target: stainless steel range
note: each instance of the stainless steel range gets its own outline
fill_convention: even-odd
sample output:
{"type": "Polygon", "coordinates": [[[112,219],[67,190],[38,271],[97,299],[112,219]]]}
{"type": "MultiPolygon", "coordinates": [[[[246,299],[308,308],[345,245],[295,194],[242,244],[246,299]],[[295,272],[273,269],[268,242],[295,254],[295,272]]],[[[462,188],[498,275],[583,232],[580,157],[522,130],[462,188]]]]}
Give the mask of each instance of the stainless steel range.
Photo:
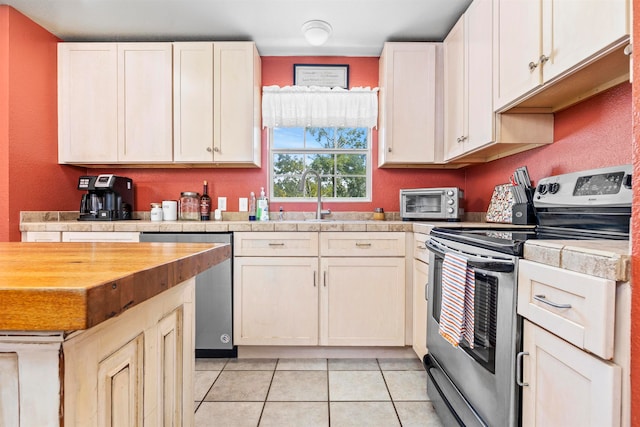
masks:
{"type": "Polygon", "coordinates": [[[521,424],[520,413],[521,387],[518,383],[521,368],[518,355],[521,350],[522,321],[516,311],[518,260],[523,254],[524,242],[528,239],[628,239],[631,214],[631,164],[543,178],[529,197],[535,209],[538,225],[531,229],[475,228],[433,228],[428,244],[430,255],[430,269],[428,290],[427,342],[429,353],[423,358],[428,375],[427,389],[438,414],[446,425],[479,426],[517,426],[521,424]],[[465,325],[467,330],[452,341],[447,329],[450,317],[456,314],[456,308],[473,321],[465,325]],[[452,269],[461,258],[467,281],[462,283],[463,297],[452,290],[452,269]]]}

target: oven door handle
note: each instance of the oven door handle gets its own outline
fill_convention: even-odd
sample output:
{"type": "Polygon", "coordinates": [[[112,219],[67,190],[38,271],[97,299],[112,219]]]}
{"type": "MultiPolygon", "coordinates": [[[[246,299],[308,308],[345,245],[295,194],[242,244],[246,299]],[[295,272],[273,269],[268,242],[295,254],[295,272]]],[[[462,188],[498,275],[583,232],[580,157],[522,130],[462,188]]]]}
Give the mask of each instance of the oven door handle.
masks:
{"type": "Polygon", "coordinates": [[[426,242],[427,248],[434,253],[443,257],[449,252],[456,253],[466,258],[469,266],[495,272],[512,272],[515,268],[515,263],[511,260],[505,260],[488,257],[481,257],[458,251],[435,242],[433,238],[426,242]]]}

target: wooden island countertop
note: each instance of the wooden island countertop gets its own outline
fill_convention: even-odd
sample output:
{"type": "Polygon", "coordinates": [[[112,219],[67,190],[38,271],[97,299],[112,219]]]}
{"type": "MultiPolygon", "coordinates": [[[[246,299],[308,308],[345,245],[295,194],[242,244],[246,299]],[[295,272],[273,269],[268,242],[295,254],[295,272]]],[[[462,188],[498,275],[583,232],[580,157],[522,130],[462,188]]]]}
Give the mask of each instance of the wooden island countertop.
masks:
{"type": "Polygon", "coordinates": [[[0,330],[27,331],[68,331],[88,329],[137,305],[229,258],[231,254],[230,246],[225,244],[199,243],[0,243],[0,330]]]}

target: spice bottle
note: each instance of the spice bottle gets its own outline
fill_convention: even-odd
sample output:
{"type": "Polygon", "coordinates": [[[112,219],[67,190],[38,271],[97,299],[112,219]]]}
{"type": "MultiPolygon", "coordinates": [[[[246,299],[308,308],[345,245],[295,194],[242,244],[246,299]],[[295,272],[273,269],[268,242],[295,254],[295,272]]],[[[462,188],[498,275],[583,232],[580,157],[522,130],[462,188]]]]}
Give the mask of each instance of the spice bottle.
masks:
{"type": "Polygon", "coordinates": [[[208,182],[205,180],[203,184],[203,193],[200,199],[200,220],[204,221],[208,221],[210,219],[211,205],[211,199],[208,193],[208,182]]]}

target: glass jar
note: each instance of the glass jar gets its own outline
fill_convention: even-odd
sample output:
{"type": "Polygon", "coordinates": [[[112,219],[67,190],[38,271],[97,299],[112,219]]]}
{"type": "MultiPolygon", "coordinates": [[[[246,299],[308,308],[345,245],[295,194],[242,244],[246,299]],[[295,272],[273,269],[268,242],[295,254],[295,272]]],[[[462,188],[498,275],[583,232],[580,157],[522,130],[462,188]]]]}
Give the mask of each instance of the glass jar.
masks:
{"type": "Polygon", "coordinates": [[[196,220],[196,221],[200,219],[200,200],[199,193],[195,192],[182,192],[180,197],[179,218],[181,220],[196,220]]]}

